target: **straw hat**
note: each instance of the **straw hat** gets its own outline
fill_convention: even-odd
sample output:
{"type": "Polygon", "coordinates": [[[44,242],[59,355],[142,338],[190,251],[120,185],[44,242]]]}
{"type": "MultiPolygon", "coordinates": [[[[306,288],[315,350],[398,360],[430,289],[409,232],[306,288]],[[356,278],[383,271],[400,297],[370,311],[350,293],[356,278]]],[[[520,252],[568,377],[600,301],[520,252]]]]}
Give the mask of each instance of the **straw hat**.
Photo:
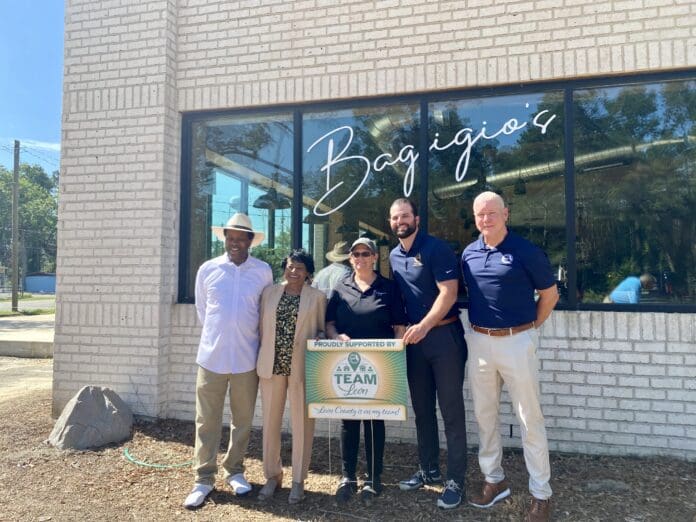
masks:
{"type": "Polygon", "coordinates": [[[264,240],[265,236],[264,232],[253,230],[250,218],[245,213],[236,213],[230,218],[225,226],[215,226],[211,227],[213,234],[221,241],[225,242],[224,230],[235,230],[254,233],[254,236],[251,245],[251,247],[257,246],[264,240]]]}
{"type": "Polygon", "coordinates": [[[325,255],[326,259],[332,262],[341,262],[347,260],[350,256],[350,252],[348,244],[346,241],[339,241],[334,245],[332,250],[325,255]]]}

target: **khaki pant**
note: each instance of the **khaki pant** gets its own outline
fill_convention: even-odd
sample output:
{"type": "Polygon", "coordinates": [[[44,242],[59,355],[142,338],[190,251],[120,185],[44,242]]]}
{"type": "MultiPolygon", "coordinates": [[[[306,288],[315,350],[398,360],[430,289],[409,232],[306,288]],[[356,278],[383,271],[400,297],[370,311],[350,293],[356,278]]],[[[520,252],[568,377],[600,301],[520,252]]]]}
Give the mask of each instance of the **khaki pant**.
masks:
{"type": "Polygon", "coordinates": [[[217,469],[217,455],[221,437],[223,412],[225,397],[229,388],[229,403],[232,416],[230,439],[228,449],[222,461],[225,477],[244,472],[243,460],[247,449],[252,423],[258,387],[258,377],[255,370],[239,374],[218,374],[207,370],[199,366],[196,384],[196,433],[194,455],[194,467],[196,475],[195,483],[214,486],[217,469]]]}
{"type": "Polygon", "coordinates": [[[529,490],[534,497],[547,500],[552,494],[550,486],[550,466],[547,439],[543,416],[539,402],[538,359],[536,353],[538,334],[534,328],[511,336],[493,337],[476,332],[467,332],[466,339],[469,350],[469,378],[476,417],[479,429],[479,465],[488,483],[499,483],[505,476],[501,465],[502,457],[502,442],[499,427],[499,412],[500,394],[504,381],[507,385],[513,408],[519,422],[525,462],[529,475],[529,490]]]}
{"type": "Polygon", "coordinates": [[[270,379],[260,378],[260,385],[263,414],[263,462],[264,474],[266,478],[282,478],[281,443],[281,425],[287,395],[290,405],[290,419],[292,435],[292,481],[301,483],[306,479],[311,458],[315,420],[307,417],[307,412],[305,406],[305,392],[304,383],[296,381],[285,376],[273,375],[270,379]]]}

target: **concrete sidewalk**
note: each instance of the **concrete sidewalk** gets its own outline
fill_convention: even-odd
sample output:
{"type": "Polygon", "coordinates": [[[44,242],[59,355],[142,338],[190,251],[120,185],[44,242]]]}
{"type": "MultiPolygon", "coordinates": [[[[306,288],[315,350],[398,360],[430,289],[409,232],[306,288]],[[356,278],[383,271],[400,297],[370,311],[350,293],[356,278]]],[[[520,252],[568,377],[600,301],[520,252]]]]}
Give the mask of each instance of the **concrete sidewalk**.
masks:
{"type": "Polygon", "coordinates": [[[0,317],[0,356],[39,358],[51,358],[53,354],[53,347],[55,315],[18,316],[0,317]]]}

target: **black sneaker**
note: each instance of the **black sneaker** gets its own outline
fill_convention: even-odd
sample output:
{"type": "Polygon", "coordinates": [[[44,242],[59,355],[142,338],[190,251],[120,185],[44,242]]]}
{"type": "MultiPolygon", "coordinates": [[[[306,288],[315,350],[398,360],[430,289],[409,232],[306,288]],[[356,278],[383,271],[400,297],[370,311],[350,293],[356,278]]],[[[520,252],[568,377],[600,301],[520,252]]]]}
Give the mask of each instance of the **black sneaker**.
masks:
{"type": "Polygon", "coordinates": [[[444,489],[440,497],[437,502],[437,507],[444,509],[453,509],[460,505],[462,498],[462,488],[453,480],[451,479],[446,481],[444,489]]]}
{"type": "Polygon", "coordinates": [[[367,479],[363,484],[360,494],[360,499],[365,505],[369,506],[375,498],[381,494],[383,490],[383,486],[380,479],[373,480],[367,479]]]}
{"type": "Polygon", "coordinates": [[[399,482],[399,488],[403,491],[410,491],[418,489],[427,484],[430,485],[440,483],[442,482],[442,477],[439,470],[432,470],[426,473],[420,468],[413,476],[408,479],[399,482]]]}
{"type": "Polygon", "coordinates": [[[357,481],[351,479],[347,477],[343,477],[340,482],[335,494],[335,498],[337,502],[342,504],[347,503],[350,499],[357,491],[357,481]]]}

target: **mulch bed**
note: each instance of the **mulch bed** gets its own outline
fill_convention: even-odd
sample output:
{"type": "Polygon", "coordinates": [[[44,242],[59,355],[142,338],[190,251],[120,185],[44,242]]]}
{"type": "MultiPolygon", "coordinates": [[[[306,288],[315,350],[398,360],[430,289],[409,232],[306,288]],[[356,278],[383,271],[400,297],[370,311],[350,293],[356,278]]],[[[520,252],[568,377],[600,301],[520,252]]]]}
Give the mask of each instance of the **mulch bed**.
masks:
{"type": "MultiPolygon", "coordinates": [[[[193,423],[167,420],[155,423],[137,422],[131,439],[122,444],[91,451],[59,451],[44,443],[52,428],[50,391],[38,390],[8,399],[0,398],[0,520],[72,521],[173,520],[314,520],[318,521],[393,520],[424,521],[428,520],[515,521],[523,519],[528,500],[526,471],[521,453],[515,450],[505,451],[504,466],[513,486],[513,495],[491,509],[481,510],[467,505],[445,512],[436,507],[437,489],[428,487],[415,492],[400,492],[396,482],[412,473],[416,452],[414,445],[388,443],[385,459],[385,492],[368,508],[357,499],[341,507],[334,502],[333,494],[339,478],[340,464],[338,439],[316,438],[313,464],[306,484],[307,498],[302,504],[291,506],[287,503],[291,472],[286,468],[284,487],[272,500],[261,504],[255,497],[263,482],[260,430],[253,433],[247,460],[247,476],[255,490],[246,498],[234,497],[220,479],[208,502],[199,510],[191,513],[180,506],[193,483],[190,467],[152,467],[135,464],[123,455],[126,447],[133,460],[161,466],[185,464],[192,456],[193,423]]],[[[667,458],[642,458],[552,454],[552,486],[554,490],[554,520],[629,522],[696,522],[696,463],[667,458]]],[[[478,490],[481,480],[474,454],[469,455],[470,472],[467,487],[469,491],[478,490]]],[[[290,437],[284,437],[283,462],[290,462],[290,437]]],[[[225,431],[222,445],[229,435],[225,431]]]]}

